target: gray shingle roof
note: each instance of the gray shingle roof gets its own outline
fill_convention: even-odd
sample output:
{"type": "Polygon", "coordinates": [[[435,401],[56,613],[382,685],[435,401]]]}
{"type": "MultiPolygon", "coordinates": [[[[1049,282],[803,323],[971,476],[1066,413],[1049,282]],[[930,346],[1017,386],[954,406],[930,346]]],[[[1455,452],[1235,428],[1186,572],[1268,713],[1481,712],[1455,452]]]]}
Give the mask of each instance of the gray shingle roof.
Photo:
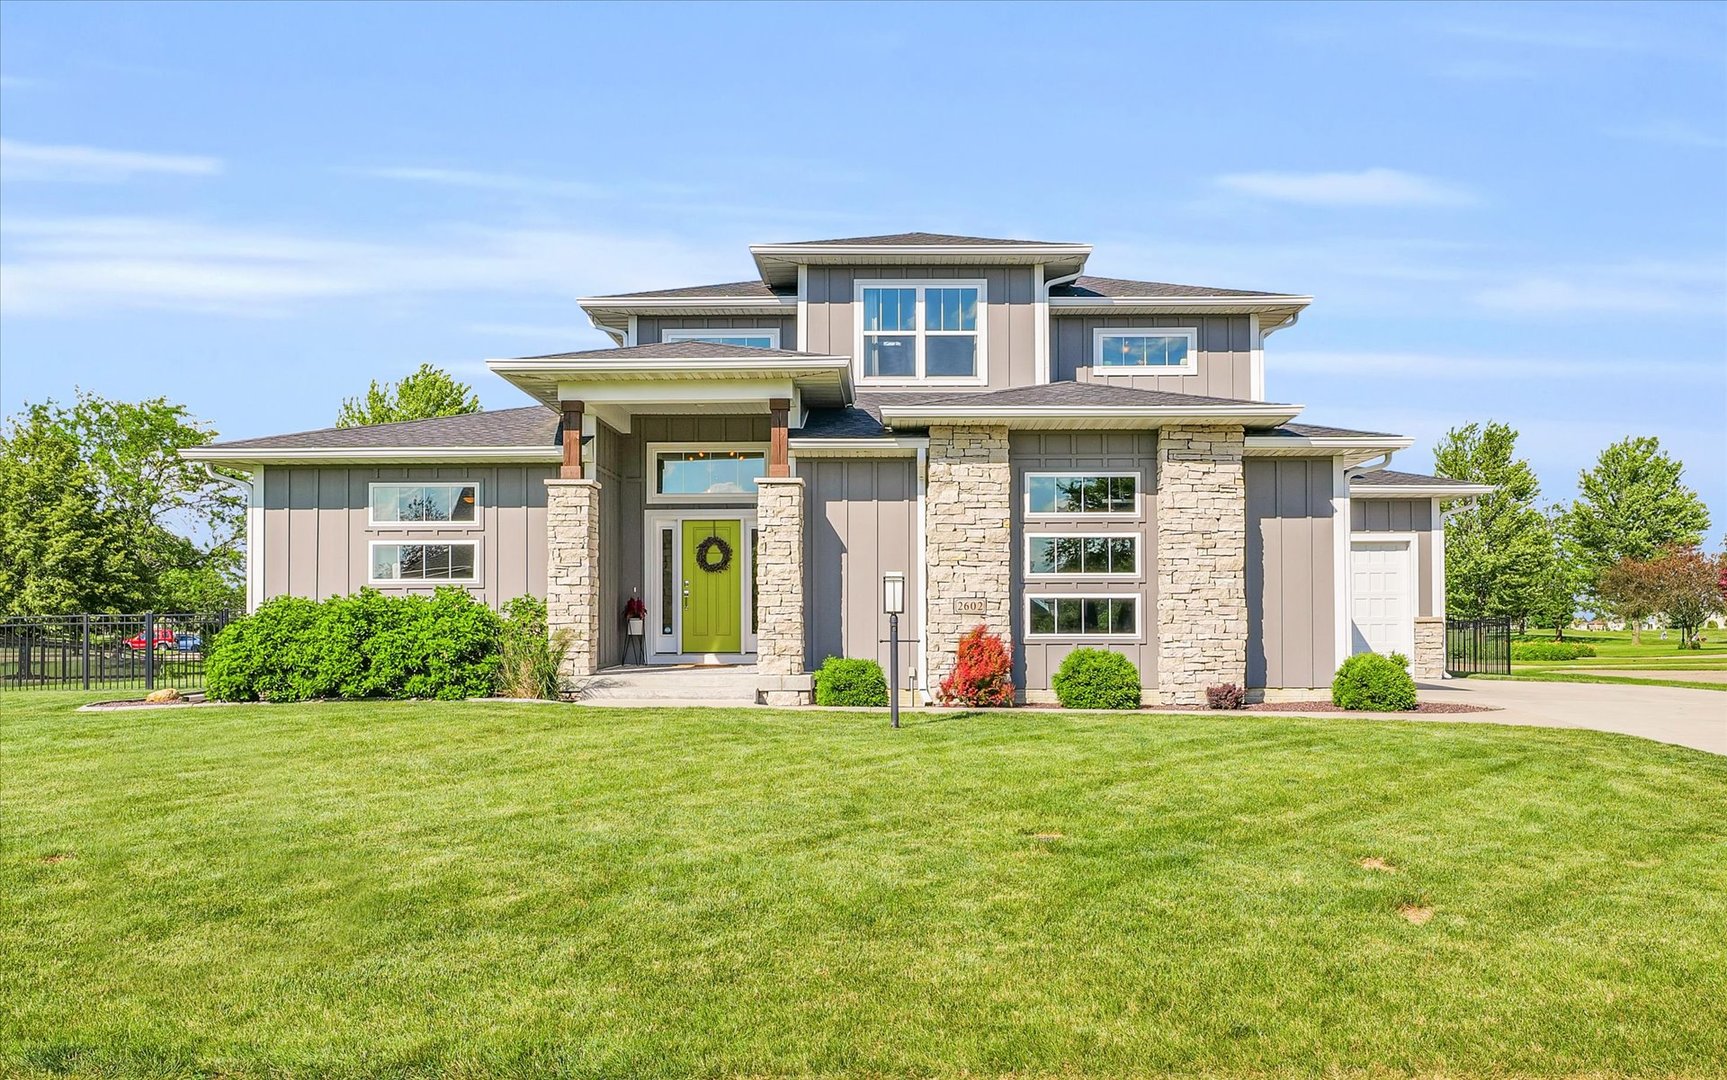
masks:
{"type": "Polygon", "coordinates": [[[1256,436],[1275,436],[1295,438],[1401,438],[1390,433],[1349,429],[1320,425],[1290,422],[1271,429],[1255,429],[1251,433],[1256,436]]]}
{"type": "Polygon", "coordinates": [[[679,341],[613,348],[606,348],[519,358],[526,360],[599,360],[618,361],[658,359],[826,359],[825,355],[778,349],[767,349],[697,341],[679,341]]]}
{"type": "Polygon", "coordinates": [[[1042,246],[1077,246],[1068,243],[1015,239],[993,238],[923,232],[907,232],[905,233],[794,242],[771,245],[776,247],[855,246],[901,247],[906,246],[998,246],[1003,247],[1042,246]]]}
{"type": "Polygon", "coordinates": [[[1421,474],[1382,469],[1350,477],[1350,486],[1363,488],[1416,486],[1427,487],[1473,487],[1480,486],[1470,482],[1421,474]]]}
{"type": "Polygon", "coordinates": [[[869,438],[885,437],[890,434],[877,415],[865,408],[856,407],[825,409],[812,409],[807,412],[803,427],[790,431],[789,436],[795,438],[869,438]]]}
{"type": "Polygon", "coordinates": [[[212,443],[213,448],[276,450],[311,449],[378,449],[448,447],[543,447],[559,443],[560,414],[541,405],[351,428],[332,428],[212,443]]]}
{"type": "Polygon", "coordinates": [[[1131,298],[1205,298],[1247,296],[1279,297],[1285,294],[1248,290],[1219,288],[1090,276],[1081,276],[1070,283],[1052,287],[1049,294],[1053,297],[1131,298]]]}
{"type": "Polygon", "coordinates": [[[909,396],[895,395],[893,403],[909,405],[968,405],[991,408],[1108,407],[1161,407],[1255,405],[1273,405],[1277,403],[1184,394],[1088,382],[1059,382],[1039,385],[1015,387],[994,391],[914,395],[922,400],[910,400],[909,396]]]}
{"type": "Polygon", "coordinates": [[[797,289],[775,288],[756,278],[755,280],[615,294],[589,298],[596,300],[620,300],[662,298],[773,298],[795,297],[797,289]]]}

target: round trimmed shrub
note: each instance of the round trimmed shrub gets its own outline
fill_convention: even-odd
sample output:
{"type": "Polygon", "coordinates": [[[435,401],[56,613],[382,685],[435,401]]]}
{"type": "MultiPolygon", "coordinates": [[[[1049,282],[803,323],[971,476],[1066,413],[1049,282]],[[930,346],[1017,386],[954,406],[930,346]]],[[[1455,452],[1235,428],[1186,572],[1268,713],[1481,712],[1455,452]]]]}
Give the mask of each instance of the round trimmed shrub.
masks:
{"type": "Polygon", "coordinates": [[[1406,669],[1407,659],[1400,654],[1359,653],[1348,658],[1337,671],[1332,686],[1332,702],[1345,710],[1385,711],[1413,711],[1417,703],[1415,682],[1406,669]]]}
{"type": "Polygon", "coordinates": [[[1592,645],[1582,642],[1544,640],[1540,641],[1514,641],[1511,645],[1511,659],[1515,661],[1567,661],[1596,655],[1596,651],[1592,645]]]}
{"type": "Polygon", "coordinates": [[[1061,705],[1071,709],[1137,709],[1141,703],[1140,675],[1134,664],[1126,657],[1118,653],[1094,648],[1081,648],[1069,653],[1052,680],[1052,686],[1061,705]]]}
{"type": "Polygon", "coordinates": [[[828,657],[815,675],[815,699],[817,705],[864,707],[889,705],[889,696],[885,676],[881,665],[872,660],[828,657]]]}

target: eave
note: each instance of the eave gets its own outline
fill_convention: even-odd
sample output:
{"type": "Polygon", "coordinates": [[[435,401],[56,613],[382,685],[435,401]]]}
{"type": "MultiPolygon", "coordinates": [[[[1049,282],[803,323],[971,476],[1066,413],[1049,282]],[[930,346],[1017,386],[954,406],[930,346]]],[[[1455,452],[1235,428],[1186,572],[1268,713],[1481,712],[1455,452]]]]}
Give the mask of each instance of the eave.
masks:
{"type": "Polygon", "coordinates": [[[769,358],[757,360],[726,358],[708,360],[631,358],[614,361],[588,359],[569,361],[546,359],[495,359],[486,361],[488,369],[550,407],[557,408],[560,401],[579,393],[582,385],[602,386],[612,391],[621,386],[635,387],[644,401],[655,397],[654,384],[670,384],[686,387],[693,383],[758,385],[771,381],[797,387],[807,405],[833,407],[847,404],[852,400],[851,363],[848,357],[810,356],[792,360],[769,358]]]}
{"type": "Polygon", "coordinates": [[[180,450],[180,456],[188,460],[247,467],[297,465],[398,464],[555,464],[561,460],[561,451],[557,446],[537,447],[511,446],[485,447],[335,447],[233,448],[197,447],[180,450]]]}
{"type": "Polygon", "coordinates": [[[933,425],[961,425],[985,422],[1020,430],[1096,430],[1147,429],[1184,424],[1264,427],[1289,422],[1302,411],[1304,405],[1235,403],[1215,406],[1106,406],[976,407],[950,403],[937,406],[881,406],[882,421],[894,427],[925,427],[933,425]]]}
{"type": "Polygon", "coordinates": [[[935,244],[886,246],[874,244],[850,245],[766,244],[749,248],[764,281],[771,285],[788,286],[796,283],[799,265],[1045,265],[1046,278],[1080,273],[1092,251],[1091,245],[1072,244],[964,245],[935,244]]]}

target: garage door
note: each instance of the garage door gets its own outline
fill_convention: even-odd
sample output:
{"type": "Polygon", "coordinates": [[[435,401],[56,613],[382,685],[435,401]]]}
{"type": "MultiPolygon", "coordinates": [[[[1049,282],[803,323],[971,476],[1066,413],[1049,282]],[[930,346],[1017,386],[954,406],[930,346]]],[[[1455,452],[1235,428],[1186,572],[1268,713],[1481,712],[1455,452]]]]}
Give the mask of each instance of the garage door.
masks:
{"type": "Polygon", "coordinates": [[[1356,541],[1351,546],[1351,590],[1352,652],[1402,653],[1407,657],[1413,656],[1413,570],[1409,544],[1405,542],[1356,541]]]}

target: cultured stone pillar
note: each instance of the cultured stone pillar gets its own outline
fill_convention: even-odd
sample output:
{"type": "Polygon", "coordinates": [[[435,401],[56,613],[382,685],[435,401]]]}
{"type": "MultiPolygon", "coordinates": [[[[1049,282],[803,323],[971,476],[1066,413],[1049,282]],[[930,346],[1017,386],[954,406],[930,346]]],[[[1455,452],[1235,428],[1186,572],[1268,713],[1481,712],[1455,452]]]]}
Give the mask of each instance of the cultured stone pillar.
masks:
{"type": "Polygon", "coordinates": [[[1414,655],[1411,659],[1413,677],[1419,680],[1438,680],[1445,677],[1445,618],[1429,616],[1414,619],[1414,655]]]}
{"type": "Polygon", "coordinates": [[[570,689],[597,671],[600,632],[599,571],[600,482],[589,479],[548,479],[547,527],[548,546],[547,616],[549,633],[568,629],[572,638],[560,665],[560,681],[570,689]]]}
{"type": "Polygon", "coordinates": [[[804,480],[800,477],[769,477],[758,478],[756,575],[757,583],[757,647],[758,699],[764,704],[788,706],[810,704],[812,680],[805,667],[804,574],[804,480]]]}
{"type": "Polygon", "coordinates": [[[1207,686],[1228,683],[1244,686],[1248,629],[1245,583],[1246,516],[1243,462],[1244,432],[1241,427],[1172,427],[1159,430],[1159,473],[1156,493],[1159,679],[1163,705],[1203,705],[1207,686]]]}
{"type": "Polygon", "coordinates": [[[954,667],[959,638],[980,623],[1003,638],[1011,652],[1012,583],[1011,529],[1012,481],[1007,427],[996,425],[931,426],[927,462],[925,562],[926,566],[928,686],[933,691],[954,667]]]}

